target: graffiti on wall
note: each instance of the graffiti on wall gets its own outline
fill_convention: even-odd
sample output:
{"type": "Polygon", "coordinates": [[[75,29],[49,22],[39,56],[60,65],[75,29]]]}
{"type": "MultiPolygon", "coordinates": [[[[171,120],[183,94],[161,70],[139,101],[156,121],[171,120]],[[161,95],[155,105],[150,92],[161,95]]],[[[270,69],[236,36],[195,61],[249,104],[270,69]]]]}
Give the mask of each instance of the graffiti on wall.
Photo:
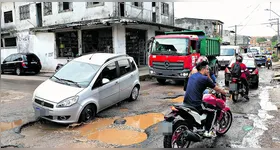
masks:
{"type": "Polygon", "coordinates": [[[27,33],[18,33],[17,36],[17,40],[18,52],[24,53],[29,52],[30,52],[29,47],[29,41],[30,43],[29,34],[27,33]]]}

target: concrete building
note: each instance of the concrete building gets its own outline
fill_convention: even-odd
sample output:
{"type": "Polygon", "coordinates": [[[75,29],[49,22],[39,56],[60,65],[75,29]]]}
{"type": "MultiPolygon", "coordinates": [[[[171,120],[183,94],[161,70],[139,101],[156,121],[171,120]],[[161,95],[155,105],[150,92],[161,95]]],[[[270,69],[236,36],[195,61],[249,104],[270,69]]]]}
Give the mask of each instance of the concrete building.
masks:
{"type": "Polygon", "coordinates": [[[209,19],[190,18],[178,18],[180,19],[175,19],[175,26],[188,29],[191,30],[201,30],[205,31],[206,34],[211,37],[218,37],[216,36],[222,37],[223,35],[223,22],[219,20],[209,19]]]}
{"type": "Polygon", "coordinates": [[[127,54],[133,57],[139,66],[147,64],[146,41],[151,37],[166,31],[179,30],[184,29],[179,27],[174,27],[174,6],[173,2],[4,2],[2,6],[1,32],[2,36],[1,42],[3,45],[1,52],[1,63],[8,54],[19,52],[33,52],[39,57],[45,70],[54,70],[58,63],[66,63],[67,58],[81,54],[96,52],[117,53],[127,54]]]}

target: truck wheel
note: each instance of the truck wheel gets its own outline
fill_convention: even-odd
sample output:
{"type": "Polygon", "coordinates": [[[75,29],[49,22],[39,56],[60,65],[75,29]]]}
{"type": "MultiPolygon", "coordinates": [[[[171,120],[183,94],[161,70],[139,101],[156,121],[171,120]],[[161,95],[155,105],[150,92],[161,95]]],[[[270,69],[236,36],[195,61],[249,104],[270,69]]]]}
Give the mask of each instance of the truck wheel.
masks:
{"type": "Polygon", "coordinates": [[[166,80],[167,79],[157,79],[157,81],[161,84],[165,84],[166,80]]]}
{"type": "Polygon", "coordinates": [[[214,73],[216,77],[218,77],[219,71],[219,67],[217,62],[214,67],[214,73]]]}

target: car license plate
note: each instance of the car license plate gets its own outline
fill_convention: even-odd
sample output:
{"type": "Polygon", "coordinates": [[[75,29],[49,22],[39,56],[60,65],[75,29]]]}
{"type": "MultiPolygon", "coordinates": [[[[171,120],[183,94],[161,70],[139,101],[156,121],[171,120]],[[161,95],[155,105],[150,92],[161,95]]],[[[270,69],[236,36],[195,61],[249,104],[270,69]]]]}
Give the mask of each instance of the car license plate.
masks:
{"type": "Polygon", "coordinates": [[[160,128],[160,132],[164,135],[171,135],[172,133],[172,128],[173,124],[171,122],[167,122],[165,121],[161,123],[160,128]]]}
{"type": "Polygon", "coordinates": [[[48,110],[44,109],[45,108],[35,107],[35,116],[37,117],[48,116],[49,114],[48,110]]]}
{"type": "Polygon", "coordinates": [[[237,89],[237,84],[235,83],[231,83],[229,87],[230,91],[236,91],[237,89]]]}
{"type": "Polygon", "coordinates": [[[37,62],[31,62],[31,64],[37,64],[37,62]]]}

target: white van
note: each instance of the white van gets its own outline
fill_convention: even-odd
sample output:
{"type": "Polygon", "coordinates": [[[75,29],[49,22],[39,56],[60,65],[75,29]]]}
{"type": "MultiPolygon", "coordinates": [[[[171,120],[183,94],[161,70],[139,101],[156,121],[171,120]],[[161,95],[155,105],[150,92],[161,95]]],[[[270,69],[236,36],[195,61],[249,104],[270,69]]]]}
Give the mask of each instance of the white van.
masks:
{"type": "Polygon", "coordinates": [[[235,55],[239,53],[240,53],[240,46],[233,46],[227,45],[229,46],[221,46],[220,54],[221,55],[217,57],[217,58],[219,62],[220,68],[224,68],[227,67],[232,60],[235,59],[235,55]]]}

